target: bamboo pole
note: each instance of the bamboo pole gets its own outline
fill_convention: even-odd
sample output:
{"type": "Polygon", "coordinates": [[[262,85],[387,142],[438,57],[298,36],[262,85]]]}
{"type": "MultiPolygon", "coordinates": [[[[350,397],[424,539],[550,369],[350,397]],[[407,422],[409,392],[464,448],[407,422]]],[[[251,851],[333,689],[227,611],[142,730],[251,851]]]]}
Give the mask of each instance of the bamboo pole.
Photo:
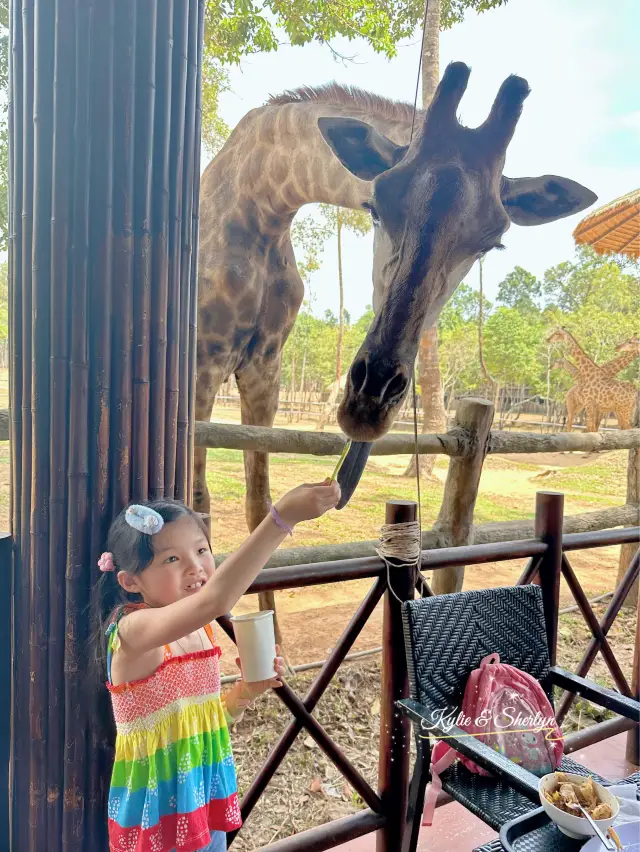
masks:
{"type": "Polygon", "coordinates": [[[190,291],[192,267],[196,262],[193,252],[193,236],[192,227],[196,149],[195,140],[199,135],[196,130],[196,112],[197,108],[199,21],[195,15],[190,15],[188,22],[187,72],[185,106],[185,128],[186,132],[182,190],[183,208],[180,253],[180,303],[179,366],[176,454],[176,498],[185,501],[191,497],[187,487],[189,476],[187,472],[192,465],[189,449],[189,369],[191,295],[190,291]]]}
{"type": "MultiPolygon", "coordinates": [[[[12,846],[24,852],[48,848],[56,852],[107,852],[105,797],[111,764],[112,726],[106,725],[107,695],[88,680],[89,592],[98,578],[95,566],[110,521],[129,499],[187,493],[195,352],[190,319],[194,316],[197,209],[201,49],[205,0],[187,0],[183,3],[67,0],[22,0],[13,4],[11,19],[10,169],[11,433],[14,538],[11,769],[12,846]],[[175,428],[165,429],[166,386],[182,406],[184,439],[178,465],[175,428]],[[172,317],[172,345],[179,356],[167,363],[167,317],[172,317]],[[173,53],[174,18],[179,43],[173,53]],[[170,248],[173,279],[168,285],[170,248]],[[181,272],[182,254],[187,258],[184,277],[181,272]]],[[[0,438],[8,425],[10,419],[1,414],[0,438]]]]}
{"type": "MultiPolygon", "coordinates": [[[[90,564],[103,549],[108,527],[114,507],[111,502],[110,456],[111,396],[112,311],[115,307],[113,289],[113,230],[112,226],[114,147],[112,142],[114,123],[114,80],[115,8],[113,3],[99,3],[94,8],[94,40],[92,49],[95,63],[92,69],[92,89],[95,93],[92,104],[91,124],[102,129],[92,140],[91,186],[94,197],[90,227],[90,277],[93,284],[89,296],[92,316],[90,346],[92,398],[90,402],[91,478],[92,482],[90,564]]],[[[94,724],[89,726],[88,771],[88,786],[85,804],[87,836],[100,837],[104,829],[104,801],[109,769],[103,756],[108,752],[112,731],[110,700],[96,687],[95,702],[91,711],[94,724]]],[[[96,601],[92,601],[92,623],[98,623],[99,615],[96,601]]]]}
{"type": "Polygon", "coordinates": [[[22,588],[19,580],[22,570],[20,558],[22,550],[21,522],[22,482],[20,463],[22,451],[22,292],[15,282],[22,279],[22,165],[24,150],[22,101],[23,97],[22,79],[23,51],[21,5],[15,1],[10,8],[9,83],[8,110],[9,144],[9,195],[8,204],[9,226],[8,290],[9,306],[9,391],[12,408],[11,422],[10,509],[11,527],[15,543],[11,563],[11,615],[12,621],[10,643],[13,647],[11,670],[9,766],[7,794],[8,826],[10,835],[17,836],[18,827],[13,807],[19,792],[23,792],[25,785],[22,777],[17,777],[14,769],[16,762],[23,754],[23,742],[26,736],[25,726],[17,723],[23,690],[26,686],[24,661],[26,648],[18,645],[17,623],[22,613],[22,588]]]}
{"type": "MultiPolygon", "coordinates": [[[[64,666],[65,626],[65,603],[64,584],[60,582],[66,562],[66,515],[68,446],[66,420],[70,353],[69,348],[68,301],[69,261],[68,250],[70,219],[71,130],[70,125],[71,92],[74,81],[73,28],[65,27],[56,33],[53,79],[54,113],[52,159],[51,274],[51,289],[57,296],[51,303],[51,355],[49,525],[49,571],[50,607],[47,639],[48,647],[48,726],[46,818],[47,846],[53,852],[60,852],[62,832],[62,789],[58,759],[64,740],[64,686],[59,674],[64,666]]],[[[73,0],[64,0],[68,16],[73,16],[73,0]]]]}
{"type": "Polygon", "coordinates": [[[112,375],[118,376],[117,403],[113,411],[118,425],[111,450],[118,473],[116,485],[111,493],[114,509],[127,503],[131,495],[130,466],[134,471],[139,466],[132,458],[133,350],[133,293],[134,249],[133,223],[135,142],[137,123],[135,96],[136,76],[135,57],[137,46],[136,16],[137,3],[117,2],[118,26],[130,33],[129,38],[116,40],[114,59],[114,98],[118,106],[114,114],[113,263],[114,306],[118,314],[118,321],[113,325],[112,375]]]}
{"type": "Polygon", "coordinates": [[[154,127],[154,188],[152,198],[152,231],[153,235],[152,268],[154,287],[151,315],[151,417],[149,427],[150,450],[149,495],[152,500],[163,496],[165,483],[164,456],[166,413],[166,384],[169,246],[169,203],[170,189],[169,170],[171,127],[173,16],[173,0],[164,0],[163,14],[158,16],[156,67],[156,101],[154,127]]]}
{"type": "MultiPolygon", "coordinates": [[[[141,38],[136,48],[136,123],[134,181],[135,188],[134,211],[134,315],[133,412],[132,451],[132,500],[144,500],[148,492],[149,448],[147,438],[150,409],[150,317],[152,281],[151,248],[151,197],[153,182],[153,141],[155,97],[156,42],[154,38],[141,38]]],[[[157,0],[144,0],[137,4],[138,28],[140,32],[155,32],[157,21],[157,0]]]]}
{"type": "Polygon", "coordinates": [[[51,292],[50,285],[52,176],[50,142],[53,124],[53,90],[50,84],[54,62],[53,43],[49,37],[54,25],[55,5],[37,4],[34,9],[34,90],[33,113],[34,140],[33,155],[34,194],[33,202],[32,285],[32,326],[33,344],[31,394],[32,420],[32,506],[29,578],[30,588],[30,697],[29,702],[31,778],[29,804],[30,843],[35,848],[46,846],[47,828],[47,762],[48,680],[49,574],[49,500],[38,502],[38,495],[49,493],[50,459],[49,445],[50,425],[50,371],[38,369],[38,356],[48,358],[51,346],[51,292]]]}
{"type": "MultiPolygon", "coordinates": [[[[193,244],[193,258],[190,273],[190,296],[188,321],[189,326],[188,363],[188,394],[187,405],[188,417],[187,440],[187,482],[186,497],[188,504],[192,503],[195,435],[195,397],[196,383],[197,337],[198,251],[199,243],[199,215],[201,146],[196,144],[194,158],[193,201],[191,223],[191,229],[193,244]]],[[[195,128],[195,139],[200,141],[202,121],[202,87],[201,83],[204,22],[204,4],[200,2],[198,16],[196,101],[194,118],[195,128]]]]}
{"type": "Polygon", "coordinates": [[[169,222],[169,255],[168,302],[171,307],[168,313],[167,338],[167,368],[166,405],[164,489],[166,494],[173,496],[175,489],[176,448],[178,428],[179,388],[179,363],[181,236],[183,201],[184,138],[188,47],[188,19],[189,7],[187,3],[179,2],[174,4],[172,71],[170,171],[169,222]]]}
{"type": "MultiPolygon", "coordinates": [[[[33,191],[33,0],[24,0],[13,4],[21,12],[22,46],[22,67],[18,72],[22,78],[21,135],[22,146],[20,158],[21,174],[17,176],[21,184],[21,209],[15,213],[21,218],[22,239],[20,247],[16,245],[16,254],[20,252],[21,279],[25,285],[21,289],[21,340],[20,375],[15,377],[21,384],[21,400],[20,457],[14,460],[21,477],[20,501],[15,532],[19,535],[20,555],[14,587],[20,586],[14,608],[18,615],[16,630],[16,662],[18,682],[16,690],[16,700],[12,712],[15,720],[27,718],[29,706],[29,626],[30,569],[31,461],[31,365],[32,323],[31,248],[33,236],[33,219],[32,215],[33,191]]],[[[15,761],[28,766],[29,760],[29,732],[26,725],[16,725],[15,761]]],[[[28,810],[16,814],[16,835],[19,844],[26,846],[29,841],[28,810]]],[[[16,799],[28,801],[29,791],[28,777],[21,773],[17,777],[15,792],[16,799]]]]}

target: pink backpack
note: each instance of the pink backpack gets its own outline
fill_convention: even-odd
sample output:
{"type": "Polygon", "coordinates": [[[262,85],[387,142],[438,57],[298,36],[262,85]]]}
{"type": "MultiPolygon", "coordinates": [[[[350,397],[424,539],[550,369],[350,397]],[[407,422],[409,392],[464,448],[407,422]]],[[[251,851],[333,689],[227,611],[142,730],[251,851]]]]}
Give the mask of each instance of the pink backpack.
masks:
{"type": "MultiPolygon", "coordinates": [[[[471,672],[466,686],[461,710],[456,723],[458,727],[471,734],[501,754],[539,777],[555,770],[561,761],[564,746],[562,733],[555,719],[553,708],[539,683],[530,675],[512,666],[501,663],[498,653],[483,658],[480,666],[471,672]]],[[[489,776],[489,772],[454,750],[445,739],[440,739],[432,750],[431,761],[432,780],[427,791],[422,824],[431,826],[437,797],[442,787],[439,775],[458,758],[471,772],[489,776]]]]}

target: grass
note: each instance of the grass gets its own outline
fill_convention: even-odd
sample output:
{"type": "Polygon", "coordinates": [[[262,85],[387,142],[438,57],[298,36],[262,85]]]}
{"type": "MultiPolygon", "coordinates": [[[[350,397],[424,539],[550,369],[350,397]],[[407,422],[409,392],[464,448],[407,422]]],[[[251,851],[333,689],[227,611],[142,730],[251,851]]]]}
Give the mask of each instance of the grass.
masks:
{"type": "MultiPolygon", "coordinates": [[[[548,478],[538,481],[535,476],[548,469],[529,461],[517,462],[498,457],[487,457],[475,511],[475,522],[479,524],[533,518],[536,490],[550,488],[566,492],[566,514],[575,514],[595,508],[620,505],[625,501],[625,479],[626,453],[610,453],[605,456],[595,457],[593,463],[552,472],[548,478]]],[[[370,462],[356,494],[348,506],[339,513],[332,513],[321,520],[304,524],[296,538],[308,545],[346,542],[377,538],[384,519],[384,502],[391,498],[416,500],[416,484],[413,478],[400,475],[402,459],[374,457],[370,462]]],[[[241,451],[215,449],[208,452],[207,478],[212,500],[212,515],[216,551],[226,551],[238,546],[246,535],[244,516],[244,471],[241,451]]],[[[320,481],[332,473],[336,461],[335,457],[273,456],[270,461],[271,490],[274,497],[302,482],[320,481]]],[[[423,526],[427,527],[435,521],[439,513],[444,487],[442,482],[424,482],[421,489],[423,526]]],[[[449,459],[441,457],[436,460],[435,472],[446,471],[449,459]]]]}

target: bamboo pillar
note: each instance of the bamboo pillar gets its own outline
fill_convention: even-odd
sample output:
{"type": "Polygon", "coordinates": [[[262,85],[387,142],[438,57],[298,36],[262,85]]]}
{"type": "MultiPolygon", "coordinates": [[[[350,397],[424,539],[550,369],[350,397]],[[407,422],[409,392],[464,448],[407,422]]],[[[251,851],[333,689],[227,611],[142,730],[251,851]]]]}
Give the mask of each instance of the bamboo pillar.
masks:
{"type": "Polygon", "coordinates": [[[194,404],[196,285],[200,127],[200,75],[205,0],[17,0],[12,4],[10,62],[10,359],[13,561],[13,643],[11,759],[11,835],[13,851],[100,852],[107,849],[105,795],[109,780],[111,743],[105,692],[88,684],[89,601],[108,524],[128,500],[159,496],[189,496],[194,404]]]}

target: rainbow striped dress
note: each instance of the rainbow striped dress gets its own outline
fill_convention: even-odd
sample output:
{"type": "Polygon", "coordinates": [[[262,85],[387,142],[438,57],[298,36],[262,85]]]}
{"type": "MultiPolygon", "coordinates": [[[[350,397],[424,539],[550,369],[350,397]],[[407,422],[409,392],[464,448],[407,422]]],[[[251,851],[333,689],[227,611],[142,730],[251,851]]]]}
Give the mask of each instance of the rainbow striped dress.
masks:
{"type": "Polygon", "coordinates": [[[219,647],[215,643],[211,626],[205,627],[213,648],[175,657],[166,645],[164,662],[147,678],[114,686],[111,682],[111,661],[119,646],[118,624],[121,617],[132,610],[128,607],[118,611],[108,629],[108,684],[117,728],[116,751],[108,804],[110,851],[116,852],[195,852],[210,843],[210,831],[230,831],[241,826],[235,769],[228,729],[229,717],[220,694],[219,647]]]}

